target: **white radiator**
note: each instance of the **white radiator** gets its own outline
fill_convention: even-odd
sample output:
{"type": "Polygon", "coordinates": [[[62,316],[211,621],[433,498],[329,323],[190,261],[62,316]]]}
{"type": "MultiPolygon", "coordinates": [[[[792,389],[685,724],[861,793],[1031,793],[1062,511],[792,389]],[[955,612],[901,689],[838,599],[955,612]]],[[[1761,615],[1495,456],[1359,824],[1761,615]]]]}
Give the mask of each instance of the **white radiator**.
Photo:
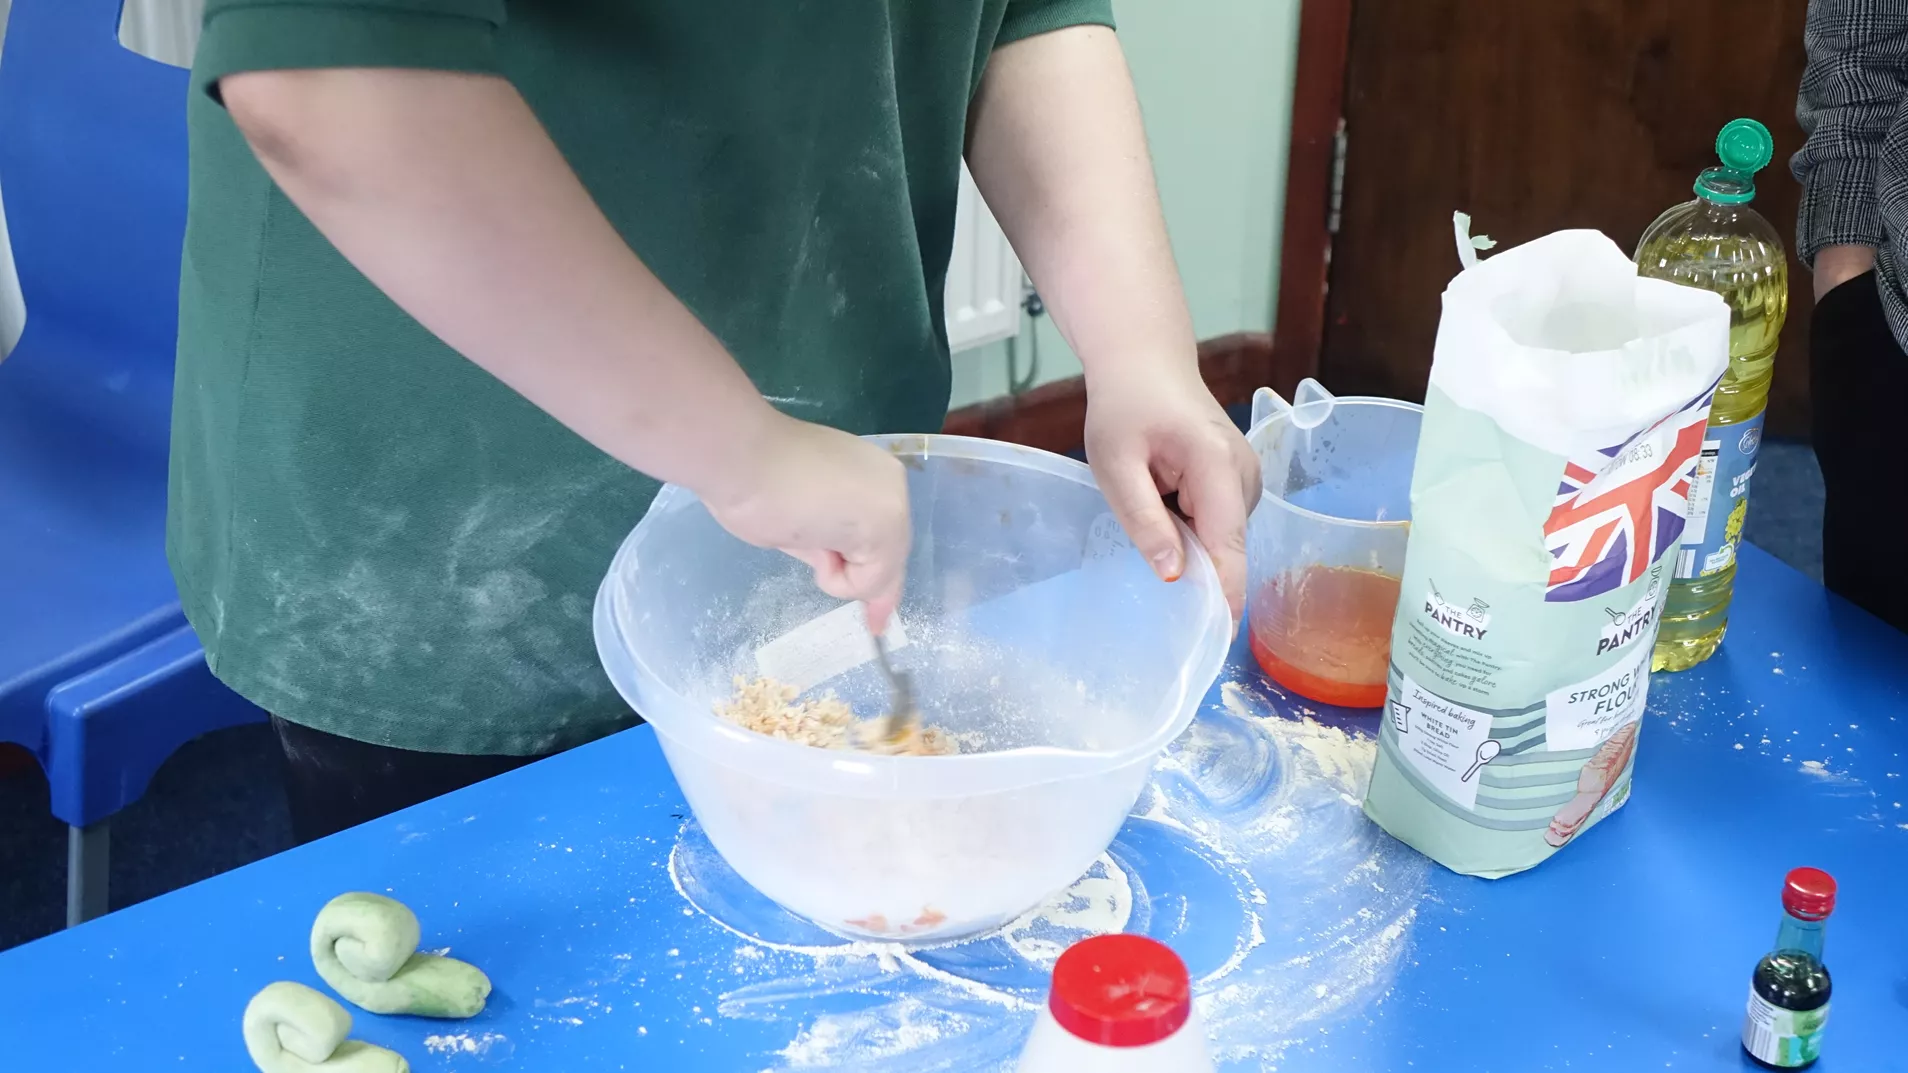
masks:
{"type": "Polygon", "coordinates": [[[963,164],[953,247],[945,291],[945,314],[950,350],[957,352],[1018,335],[1021,325],[1021,303],[1024,291],[1022,265],[963,164]]]}

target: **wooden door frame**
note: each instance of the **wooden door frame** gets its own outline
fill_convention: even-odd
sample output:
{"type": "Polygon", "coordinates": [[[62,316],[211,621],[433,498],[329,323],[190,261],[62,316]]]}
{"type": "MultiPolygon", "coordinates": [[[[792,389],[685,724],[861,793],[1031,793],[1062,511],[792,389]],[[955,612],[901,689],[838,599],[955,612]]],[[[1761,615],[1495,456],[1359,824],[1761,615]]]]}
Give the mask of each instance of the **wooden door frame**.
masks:
{"type": "MultiPolygon", "coordinates": [[[[1301,0],[1274,332],[1238,332],[1199,343],[1200,373],[1223,405],[1246,403],[1257,386],[1270,385],[1288,394],[1300,379],[1317,373],[1323,334],[1332,234],[1330,217],[1335,188],[1353,0],[1301,0]]],[[[949,412],[944,432],[994,438],[1064,453],[1081,448],[1086,404],[1085,379],[1076,377],[949,412]]]]}
{"type": "Polygon", "coordinates": [[[1279,284],[1272,347],[1275,369],[1290,379],[1268,379],[1278,390],[1289,391],[1301,377],[1317,375],[1322,346],[1337,196],[1342,186],[1344,103],[1353,0],[1302,0],[1296,65],[1281,248],[1279,284]]]}

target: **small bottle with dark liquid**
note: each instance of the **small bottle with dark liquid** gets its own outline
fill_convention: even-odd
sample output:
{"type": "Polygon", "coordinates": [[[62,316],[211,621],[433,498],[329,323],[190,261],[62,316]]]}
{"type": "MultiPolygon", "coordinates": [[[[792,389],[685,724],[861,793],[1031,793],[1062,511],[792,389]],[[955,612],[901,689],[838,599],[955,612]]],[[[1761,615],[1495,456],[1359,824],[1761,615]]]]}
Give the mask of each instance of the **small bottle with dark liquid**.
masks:
{"type": "Polygon", "coordinates": [[[1819,1057],[1821,1038],[1829,1011],[1831,980],[1823,961],[1824,923],[1834,908],[1837,886],[1831,876],[1815,868],[1798,868],[1788,873],[1782,897],[1785,912],[1773,949],[1758,962],[1754,972],[1742,1037],[1743,1048],[1757,1064],[1770,1069],[1801,1069],[1813,1065],[1819,1057]]]}

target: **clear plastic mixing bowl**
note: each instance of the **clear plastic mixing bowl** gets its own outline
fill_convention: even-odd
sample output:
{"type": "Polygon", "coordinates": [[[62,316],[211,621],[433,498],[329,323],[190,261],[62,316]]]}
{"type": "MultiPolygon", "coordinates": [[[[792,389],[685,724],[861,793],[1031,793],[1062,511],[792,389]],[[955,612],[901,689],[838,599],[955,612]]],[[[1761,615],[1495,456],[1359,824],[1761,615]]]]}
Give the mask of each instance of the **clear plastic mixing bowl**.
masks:
{"type": "Polygon", "coordinates": [[[689,491],[668,486],[624,543],[598,593],[594,623],[599,657],[620,694],[650,722],[698,822],[735,871],[767,896],[827,929],[858,938],[934,943],[984,932],[1010,921],[1080,876],[1117,834],[1159,752],[1186,727],[1222,665],[1231,632],[1228,612],[1209,558],[1182,525],[1189,563],[1178,583],[1161,583],[1126,539],[1085,466],[1053,454],[992,441],[942,436],[872,437],[907,465],[915,533],[900,621],[909,641],[894,656],[912,675],[925,720],[952,733],[963,752],[952,757],[890,757],[820,749],[753,734],[714,715],[736,676],[755,677],[761,647],[793,633],[820,667],[847,668],[804,687],[806,697],[833,691],[864,717],[885,714],[888,694],[865,633],[830,632],[843,616],[817,622],[842,605],[816,589],[807,567],[780,553],[751,547],[724,532],[689,491]]]}

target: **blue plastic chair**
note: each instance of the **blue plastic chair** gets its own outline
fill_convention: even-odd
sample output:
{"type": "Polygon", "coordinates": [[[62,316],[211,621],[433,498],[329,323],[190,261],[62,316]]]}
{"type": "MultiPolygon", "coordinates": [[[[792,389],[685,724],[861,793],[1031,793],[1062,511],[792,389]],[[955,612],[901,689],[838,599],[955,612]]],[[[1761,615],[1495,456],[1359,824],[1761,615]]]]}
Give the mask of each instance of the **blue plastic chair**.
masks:
{"type": "Polygon", "coordinates": [[[210,676],[198,641],[184,618],[164,555],[167,456],[180,258],[186,203],[185,72],[128,52],[117,41],[120,0],[14,0],[0,60],[0,184],[27,310],[25,330],[13,354],[0,363],[0,737],[34,751],[51,783],[51,811],[69,826],[68,923],[107,911],[108,817],[142,795],[157,769],[177,747],[204,732],[265,717],[210,676]]]}

